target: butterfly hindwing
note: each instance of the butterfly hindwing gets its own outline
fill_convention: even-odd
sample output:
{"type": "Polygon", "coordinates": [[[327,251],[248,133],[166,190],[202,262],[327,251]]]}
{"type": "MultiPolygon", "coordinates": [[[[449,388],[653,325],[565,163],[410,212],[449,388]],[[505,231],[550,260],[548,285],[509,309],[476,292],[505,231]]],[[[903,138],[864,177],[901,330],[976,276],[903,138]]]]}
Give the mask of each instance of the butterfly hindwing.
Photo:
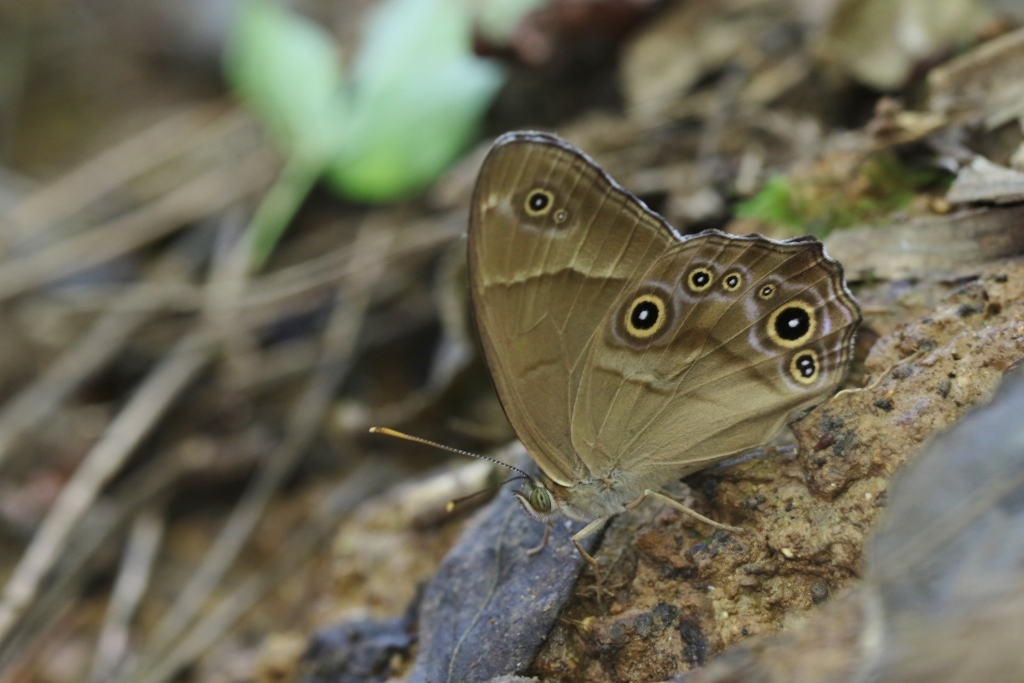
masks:
{"type": "Polygon", "coordinates": [[[741,237],[710,232],[692,237],[666,251],[612,303],[588,354],[572,416],[572,443],[594,474],[626,469],[660,483],[771,439],[790,414],[835,390],[845,374],[860,311],[843,283],[841,266],[826,256],[819,241],[808,238],[779,242],[754,235],[741,237]]]}

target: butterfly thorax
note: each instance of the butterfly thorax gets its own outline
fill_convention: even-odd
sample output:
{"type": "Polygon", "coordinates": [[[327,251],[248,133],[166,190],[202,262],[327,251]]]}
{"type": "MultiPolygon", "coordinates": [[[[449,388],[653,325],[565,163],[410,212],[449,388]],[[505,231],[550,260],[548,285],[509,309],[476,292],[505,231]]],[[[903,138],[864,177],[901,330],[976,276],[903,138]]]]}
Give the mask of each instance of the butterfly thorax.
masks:
{"type": "Polygon", "coordinates": [[[526,490],[513,492],[527,513],[537,519],[544,521],[560,516],[579,521],[588,521],[617,514],[623,511],[625,505],[639,497],[645,488],[616,472],[610,472],[602,477],[590,477],[567,486],[555,482],[544,475],[533,481],[526,490]]]}
{"type": "Polygon", "coordinates": [[[644,482],[639,481],[624,471],[612,470],[603,475],[590,477],[577,482],[570,486],[553,485],[552,492],[557,507],[565,516],[578,521],[588,521],[622,512],[625,505],[637,499],[647,487],[644,482]]]}

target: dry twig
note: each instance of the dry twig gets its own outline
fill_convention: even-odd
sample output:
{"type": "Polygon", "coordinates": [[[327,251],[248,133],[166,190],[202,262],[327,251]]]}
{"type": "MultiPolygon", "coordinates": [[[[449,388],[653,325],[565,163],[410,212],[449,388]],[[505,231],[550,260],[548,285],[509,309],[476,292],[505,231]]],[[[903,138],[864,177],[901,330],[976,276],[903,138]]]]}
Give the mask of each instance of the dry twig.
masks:
{"type": "Polygon", "coordinates": [[[208,342],[202,335],[193,334],[182,339],[173,351],[151,372],[125,407],[112,422],[99,442],[92,448],[59,495],[0,594],[0,644],[6,639],[38,592],[41,582],[48,576],[80,518],[93,504],[103,487],[120,469],[141,441],[153,428],[183,390],[209,361],[211,356],[208,342]]]}
{"type": "MultiPolygon", "coordinates": [[[[48,367],[46,371],[5,405],[0,413],[0,467],[11,449],[23,435],[42,424],[86,379],[112,360],[119,353],[127,339],[150,317],[148,312],[124,312],[118,306],[105,313],[81,339],[48,367]]],[[[135,299],[134,292],[129,292],[122,296],[124,300],[135,299]]]]}
{"type": "Polygon", "coordinates": [[[0,226],[0,237],[6,245],[28,238],[36,239],[55,224],[69,219],[98,198],[122,187],[141,174],[209,140],[201,133],[208,128],[213,135],[226,136],[238,127],[241,118],[234,110],[225,114],[225,102],[202,104],[174,113],[141,132],[110,148],[57,179],[46,184],[30,194],[8,212],[0,226]]]}
{"type": "Polygon", "coordinates": [[[120,665],[128,651],[130,626],[138,606],[150,581],[154,560],[161,544],[165,528],[165,521],[162,504],[155,504],[143,511],[134,521],[124,551],[120,572],[113,588],[105,620],[98,639],[89,680],[98,683],[109,680],[120,665]]]}
{"type": "Polygon", "coordinates": [[[6,299],[42,286],[130,252],[180,229],[191,222],[222,210],[264,184],[270,176],[271,165],[265,153],[257,152],[231,166],[224,166],[208,172],[146,205],[132,211],[103,225],[44,247],[27,255],[9,260],[0,265],[0,299],[6,299]]]}
{"type": "Polygon", "coordinates": [[[335,532],[339,520],[359,503],[380,491],[387,485],[401,476],[396,468],[391,464],[372,463],[363,465],[349,476],[336,488],[329,501],[303,529],[291,536],[289,541],[276,556],[275,562],[265,570],[247,579],[195,625],[193,629],[151,669],[125,680],[135,683],[167,683],[185,667],[198,658],[264,595],[298,567],[305,558],[335,532]]]}
{"type": "MultiPolygon", "coordinates": [[[[135,670],[122,680],[133,680],[149,671],[162,671],[172,655],[176,657],[174,645],[195,618],[211,592],[220,581],[248,539],[272,496],[300,459],[317,430],[338,386],[347,373],[359,330],[371,299],[373,285],[381,275],[388,260],[384,255],[390,248],[392,231],[370,220],[363,224],[351,253],[352,263],[376,263],[377,269],[358,271],[360,279],[353,278],[336,306],[324,336],[323,348],[317,369],[292,412],[286,437],[280,447],[269,456],[236,507],[199,568],[180,592],[178,599],[156,628],[135,670]]],[[[180,646],[189,648],[194,632],[180,646]]]]}

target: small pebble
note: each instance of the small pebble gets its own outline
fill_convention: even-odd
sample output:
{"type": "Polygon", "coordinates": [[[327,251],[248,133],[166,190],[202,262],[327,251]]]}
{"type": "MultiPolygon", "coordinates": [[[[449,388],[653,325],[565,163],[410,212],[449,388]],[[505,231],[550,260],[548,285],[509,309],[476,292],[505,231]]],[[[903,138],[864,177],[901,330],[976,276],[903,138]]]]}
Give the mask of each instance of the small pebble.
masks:
{"type": "Polygon", "coordinates": [[[822,578],[813,584],[810,589],[812,601],[816,604],[820,604],[828,598],[828,587],[826,582],[822,578]]]}

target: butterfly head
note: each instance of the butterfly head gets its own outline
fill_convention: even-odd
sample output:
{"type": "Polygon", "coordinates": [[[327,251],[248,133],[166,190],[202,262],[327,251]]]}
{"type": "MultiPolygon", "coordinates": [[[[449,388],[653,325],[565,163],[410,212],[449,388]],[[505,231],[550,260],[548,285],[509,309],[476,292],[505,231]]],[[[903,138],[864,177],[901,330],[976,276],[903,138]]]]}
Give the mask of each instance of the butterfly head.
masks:
{"type": "Polygon", "coordinates": [[[538,520],[546,521],[559,507],[556,497],[550,489],[542,483],[531,479],[527,490],[514,490],[513,494],[520,503],[526,513],[538,520]]]}

